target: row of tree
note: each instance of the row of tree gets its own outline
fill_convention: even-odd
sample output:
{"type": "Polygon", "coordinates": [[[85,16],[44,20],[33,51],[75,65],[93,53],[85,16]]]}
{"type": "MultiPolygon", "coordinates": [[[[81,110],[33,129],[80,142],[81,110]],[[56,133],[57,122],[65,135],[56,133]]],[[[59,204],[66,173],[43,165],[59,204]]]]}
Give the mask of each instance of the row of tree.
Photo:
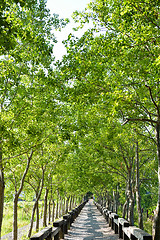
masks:
{"type": "Polygon", "coordinates": [[[0,80],[0,173],[0,236],[2,226],[4,201],[13,201],[13,210],[14,214],[13,225],[13,239],[17,239],[17,208],[19,196],[23,193],[24,196],[29,195],[31,200],[36,199],[34,208],[38,206],[37,203],[41,196],[41,194],[45,188],[51,191],[51,185],[54,186],[52,191],[56,191],[59,188],[57,183],[65,183],[65,177],[60,177],[58,164],[66,154],[67,149],[62,139],[63,138],[59,124],[59,116],[63,117],[62,110],[59,105],[56,92],[60,85],[55,77],[52,65],[54,61],[53,51],[53,47],[56,40],[52,30],[61,28],[66,25],[68,20],[59,19],[57,15],[52,16],[46,6],[46,1],[25,1],[21,0],[17,1],[7,1],[3,0],[0,9],[0,69],[1,73],[0,80]]]}
{"type": "Polygon", "coordinates": [[[74,17],[75,21],[79,22],[80,28],[86,23],[90,22],[91,28],[79,39],[70,34],[64,43],[68,52],[62,60],[55,63],[53,47],[56,40],[52,30],[62,28],[67,24],[68,20],[59,19],[57,15],[51,16],[44,0],[36,1],[24,1],[4,0],[0,9],[0,29],[1,33],[0,66],[1,71],[0,82],[0,117],[0,233],[3,219],[4,201],[12,200],[14,206],[13,239],[17,240],[17,213],[18,199],[21,194],[27,199],[35,199],[29,237],[31,233],[34,214],[37,208],[37,219],[39,219],[38,208],[38,201],[44,198],[50,205],[54,198],[66,200],[70,196],[82,196],[90,190],[101,200],[107,199],[109,207],[118,212],[118,206],[123,205],[123,216],[129,220],[130,224],[134,225],[134,207],[136,203],[139,220],[139,227],[143,228],[142,208],[154,208],[158,200],[158,206],[155,214],[154,235],[154,240],[160,239],[160,219],[159,215],[160,199],[159,187],[160,151],[160,115],[159,60],[159,1],[142,1],[96,0],[90,3],[87,9],[83,12],[75,12],[74,17]]]}
{"type": "Polygon", "coordinates": [[[82,27],[88,22],[92,27],[79,39],[70,34],[65,42],[67,51],[67,55],[63,57],[62,62],[57,65],[62,73],[61,79],[68,83],[65,93],[64,99],[72,104],[73,108],[77,110],[77,117],[75,122],[79,129],[75,131],[79,139],[79,153],[84,162],[86,157],[89,161],[88,175],[91,168],[95,173],[95,179],[100,177],[102,172],[105,179],[104,184],[107,188],[111,189],[114,184],[120,183],[120,189],[126,189],[125,194],[126,201],[124,206],[123,217],[127,206],[128,210],[128,219],[133,226],[134,220],[134,215],[135,195],[139,219],[139,226],[143,228],[141,201],[141,193],[145,199],[144,191],[156,197],[151,206],[155,208],[155,200],[158,202],[155,214],[153,229],[153,235],[156,240],[160,239],[160,138],[160,117],[159,52],[159,35],[160,31],[159,20],[159,1],[144,1],[136,0],[133,4],[133,1],[105,0],[97,0],[90,3],[88,8],[83,12],[74,12],[74,19],[82,27]]]}

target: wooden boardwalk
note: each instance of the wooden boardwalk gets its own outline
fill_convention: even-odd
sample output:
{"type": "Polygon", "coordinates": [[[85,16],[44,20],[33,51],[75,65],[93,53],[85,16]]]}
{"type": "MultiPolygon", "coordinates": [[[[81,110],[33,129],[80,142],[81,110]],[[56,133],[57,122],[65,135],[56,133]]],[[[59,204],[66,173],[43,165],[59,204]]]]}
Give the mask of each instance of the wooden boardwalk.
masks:
{"type": "Polygon", "coordinates": [[[118,235],[114,234],[114,232],[108,225],[103,217],[97,209],[93,202],[93,200],[89,200],[89,201],[82,210],[80,214],[72,225],[70,230],[69,230],[67,236],[66,234],[64,240],[92,240],[96,239],[101,240],[119,240],[118,235]]]}

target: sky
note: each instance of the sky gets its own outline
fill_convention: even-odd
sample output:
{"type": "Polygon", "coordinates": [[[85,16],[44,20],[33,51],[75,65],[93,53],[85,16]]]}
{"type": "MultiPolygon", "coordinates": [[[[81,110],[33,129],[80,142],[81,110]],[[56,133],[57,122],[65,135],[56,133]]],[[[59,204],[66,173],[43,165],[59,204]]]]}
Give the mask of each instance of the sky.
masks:
{"type": "MultiPolygon", "coordinates": [[[[47,8],[49,8],[52,14],[53,13],[59,14],[59,17],[62,18],[70,18],[71,20],[71,16],[74,11],[77,10],[81,11],[84,10],[87,5],[90,1],[91,0],[47,0],[47,8]]],[[[62,40],[65,40],[69,34],[69,33],[73,32],[72,29],[74,26],[74,24],[72,20],[70,21],[72,22],[68,24],[65,28],[60,31],[62,32],[55,31],[54,33],[58,41],[58,42],[54,47],[53,53],[55,56],[57,61],[58,59],[60,60],[65,53],[65,49],[62,43],[62,40]]],[[[78,33],[74,33],[74,35],[78,36],[82,35],[82,31],[78,31],[78,33]]]]}

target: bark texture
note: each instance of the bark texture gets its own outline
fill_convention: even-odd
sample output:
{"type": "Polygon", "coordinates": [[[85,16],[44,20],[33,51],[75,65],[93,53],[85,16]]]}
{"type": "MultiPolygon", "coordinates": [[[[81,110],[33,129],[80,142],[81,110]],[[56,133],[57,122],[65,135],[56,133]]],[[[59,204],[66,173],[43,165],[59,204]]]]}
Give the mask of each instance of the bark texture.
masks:
{"type": "Polygon", "coordinates": [[[2,160],[2,143],[0,140],[0,240],[1,238],[1,233],[2,223],[3,217],[4,201],[4,191],[5,187],[4,176],[4,172],[2,160]]]}
{"type": "Polygon", "coordinates": [[[139,155],[138,142],[136,142],[136,150],[135,154],[136,168],[136,201],[137,207],[138,217],[139,215],[138,220],[138,224],[140,229],[143,229],[143,217],[141,205],[140,187],[139,172],[139,155]]]}
{"type": "Polygon", "coordinates": [[[157,121],[156,132],[156,137],[157,147],[157,151],[158,167],[158,180],[159,184],[158,193],[158,201],[157,206],[154,217],[153,232],[153,239],[155,240],[159,240],[160,238],[160,118],[158,122],[157,121]]]}
{"type": "Polygon", "coordinates": [[[28,238],[30,238],[32,233],[34,218],[35,212],[36,210],[36,231],[40,230],[39,229],[39,207],[38,202],[40,198],[43,188],[44,184],[44,169],[43,171],[41,183],[41,188],[40,185],[38,187],[36,191],[36,199],[34,203],[33,209],[32,210],[32,214],[31,218],[29,231],[28,234],[28,238]]]}
{"type": "Polygon", "coordinates": [[[53,199],[52,201],[52,222],[54,222],[55,212],[55,203],[53,199]]]}
{"type": "Polygon", "coordinates": [[[45,192],[44,205],[43,219],[43,227],[46,227],[47,225],[47,207],[48,195],[49,191],[47,187],[46,188],[45,192]]]}
{"type": "Polygon", "coordinates": [[[17,240],[17,235],[18,231],[17,224],[18,226],[17,221],[18,216],[17,213],[18,199],[23,189],[25,178],[28,172],[29,168],[33,153],[33,151],[31,151],[31,153],[29,157],[28,156],[27,164],[25,170],[21,179],[20,186],[18,190],[16,189],[18,188],[16,182],[15,185],[15,191],[14,200],[14,204],[13,209],[14,207],[13,216],[13,240],[17,240]]]}

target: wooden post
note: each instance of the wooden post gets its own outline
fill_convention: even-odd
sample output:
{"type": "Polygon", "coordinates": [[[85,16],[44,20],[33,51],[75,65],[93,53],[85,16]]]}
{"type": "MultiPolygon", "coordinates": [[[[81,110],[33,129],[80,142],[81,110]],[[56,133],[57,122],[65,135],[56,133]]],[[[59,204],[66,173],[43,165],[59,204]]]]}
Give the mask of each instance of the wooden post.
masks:
{"type": "Polygon", "coordinates": [[[55,227],[59,227],[60,229],[59,235],[60,239],[64,239],[64,220],[58,220],[54,222],[53,225],[55,227]]]}

